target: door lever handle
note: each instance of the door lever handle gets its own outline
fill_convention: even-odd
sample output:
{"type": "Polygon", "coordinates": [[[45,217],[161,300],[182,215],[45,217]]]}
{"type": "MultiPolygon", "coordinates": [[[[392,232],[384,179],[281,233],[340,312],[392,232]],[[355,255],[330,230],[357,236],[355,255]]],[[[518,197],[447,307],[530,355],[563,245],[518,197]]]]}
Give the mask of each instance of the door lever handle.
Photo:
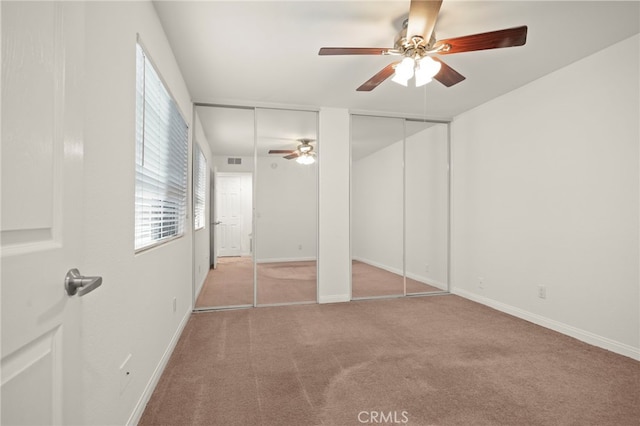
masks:
{"type": "Polygon", "coordinates": [[[80,274],[78,269],[72,268],[74,269],[69,270],[65,278],[65,289],[68,295],[71,296],[75,295],[82,296],[94,290],[102,284],[102,277],[97,276],[95,277],[86,277],[80,274]]]}

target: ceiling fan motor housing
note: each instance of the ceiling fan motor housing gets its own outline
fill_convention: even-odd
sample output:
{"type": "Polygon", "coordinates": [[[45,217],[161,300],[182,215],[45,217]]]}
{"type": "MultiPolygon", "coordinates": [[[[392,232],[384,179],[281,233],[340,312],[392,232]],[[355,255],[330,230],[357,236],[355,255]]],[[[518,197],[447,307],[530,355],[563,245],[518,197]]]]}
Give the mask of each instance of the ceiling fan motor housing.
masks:
{"type": "Polygon", "coordinates": [[[435,31],[431,34],[428,44],[421,36],[416,35],[409,38],[407,38],[407,24],[408,20],[404,20],[403,27],[396,37],[394,43],[394,50],[397,54],[416,59],[421,58],[432,52],[432,49],[436,42],[435,31]]]}

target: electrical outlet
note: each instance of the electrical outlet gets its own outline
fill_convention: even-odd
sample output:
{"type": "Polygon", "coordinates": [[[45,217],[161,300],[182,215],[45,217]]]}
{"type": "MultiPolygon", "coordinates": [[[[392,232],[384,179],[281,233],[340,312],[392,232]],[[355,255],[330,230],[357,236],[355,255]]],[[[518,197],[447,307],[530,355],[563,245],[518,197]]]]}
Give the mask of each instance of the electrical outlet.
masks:
{"type": "Polygon", "coordinates": [[[430,264],[426,264],[425,267],[425,272],[428,273],[430,272],[430,264]]]}
{"type": "Polygon", "coordinates": [[[538,297],[542,299],[546,299],[547,293],[547,291],[546,286],[540,285],[538,287],[538,297]]]}
{"type": "Polygon", "coordinates": [[[298,244],[298,250],[302,250],[303,248],[304,247],[300,244],[299,246],[298,244]]]}
{"type": "Polygon", "coordinates": [[[480,277],[478,277],[478,287],[479,289],[483,289],[485,288],[484,285],[484,278],[480,277]]]}
{"type": "Polygon", "coordinates": [[[133,374],[131,367],[131,362],[132,355],[129,353],[121,365],[119,369],[120,373],[120,394],[122,394],[131,381],[133,374]]]}
{"type": "Polygon", "coordinates": [[[177,298],[174,297],[173,300],[173,312],[175,313],[177,310],[177,298]]]}

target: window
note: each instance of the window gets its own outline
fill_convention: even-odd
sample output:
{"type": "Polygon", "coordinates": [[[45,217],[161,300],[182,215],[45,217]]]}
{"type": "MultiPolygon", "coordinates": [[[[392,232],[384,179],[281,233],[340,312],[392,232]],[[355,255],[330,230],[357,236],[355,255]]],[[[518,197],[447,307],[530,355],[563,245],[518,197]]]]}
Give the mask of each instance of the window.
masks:
{"type": "Polygon", "coordinates": [[[196,154],[195,156],[193,176],[194,194],[194,226],[195,230],[202,229],[205,225],[205,209],[206,187],[206,170],[207,172],[206,158],[198,145],[194,144],[196,148],[195,150],[196,154]]]}
{"type": "Polygon", "coordinates": [[[135,249],[138,250],[152,246],[183,234],[186,214],[188,138],[188,128],[175,103],[142,47],[138,43],[137,47],[136,106],[136,187],[135,210],[135,249]]]}

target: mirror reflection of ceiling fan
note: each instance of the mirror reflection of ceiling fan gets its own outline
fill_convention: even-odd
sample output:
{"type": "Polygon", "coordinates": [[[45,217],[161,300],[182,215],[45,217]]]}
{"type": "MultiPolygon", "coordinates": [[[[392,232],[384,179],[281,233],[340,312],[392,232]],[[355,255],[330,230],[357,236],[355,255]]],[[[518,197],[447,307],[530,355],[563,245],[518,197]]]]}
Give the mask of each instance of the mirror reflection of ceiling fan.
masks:
{"type": "Polygon", "coordinates": [[[371,91],[391,76],[394,82],[407,86],[409,80],[415,76],[416,87],[429,83],[433,78],[448,87],[452,86],[464,80],[463,76],[433,55],[442,55],[517,46],[526,44],[527,26],[523,26],[489,32],[441,40],[436,40],[434,29],[443,0],[411,0],[409,15],[396,39],[393,48],[360,48],[324,47],[320,49],[319,55],[394,55],[405,57],[388,65],[359,87],[356,91],[371,91]]]}
{"type": "Polygon", "coordinates": [[[296,140],[300,143],[295,150],[269,150],[268,154],[287,154],[282,158],[289,159],[295,159],[297,163],[304,164],[314,164],[316,155],[313,146],[310,144],[316,140],[303,138],[296,140]]]}

